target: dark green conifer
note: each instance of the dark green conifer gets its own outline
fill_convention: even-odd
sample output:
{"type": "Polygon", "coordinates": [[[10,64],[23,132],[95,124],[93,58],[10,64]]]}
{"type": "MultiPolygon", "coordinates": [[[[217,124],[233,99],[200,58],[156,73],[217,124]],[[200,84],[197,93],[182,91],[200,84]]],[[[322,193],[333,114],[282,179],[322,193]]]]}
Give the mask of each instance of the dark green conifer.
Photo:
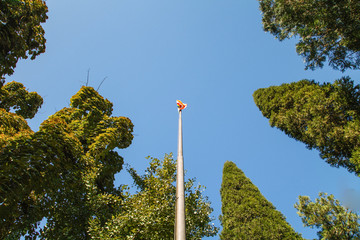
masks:
{"type": "Polygon", "coordinates": [[[222,208],[222,216],[220,216],[220,220],[223,227],[220,237],[223,240],[231,240],[235,239],[239,240],[244,239],[248,240],[263,239],[269,240],[272,239],[302,239],[301,235],[295,232],[292,228],[286,221],[284,216],[278,211],[275,208],[260,192],[257,188],[233,162],[227,161],[224,165],[221,190],[222,208]]]}
{"type": "Polygon", "coordinates": [[[307,80],[261,89],[258,89],[254,94],[254,100],[259,109],[265,117],[269,119],[270,126],[278,128],[291,137],[306,144],[309,149],[318,149],[322,158],[333,167],[345,167],[348,171],[360,176],[360,108],[360,85],[355,84],[350,78],[344,77],[332,83],[326,83],[322,84],[307,80]]]}

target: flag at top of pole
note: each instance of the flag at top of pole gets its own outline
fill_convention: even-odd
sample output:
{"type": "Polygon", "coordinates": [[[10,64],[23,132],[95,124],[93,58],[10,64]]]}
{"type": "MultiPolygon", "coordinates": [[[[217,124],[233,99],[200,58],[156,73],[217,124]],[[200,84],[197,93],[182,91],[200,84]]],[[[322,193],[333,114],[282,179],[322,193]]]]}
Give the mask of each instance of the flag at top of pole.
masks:
{"type": "Polygon", "coordinates": [[[182,114],[182,110],[186,108],[188,105],[183,103],[179,100],[176,101],[177,104],[179,116],[178,150],[177,163],[177,168],[176,191],[176,200],[175,215],[175,219],[174,240],[186,240],[185,207],[185,196],[184,173],[184,164],[183,153],[182,130],[182,120],[181,116],[182,114]]]}
{"type": "Polygon", "coordinates": [[[176,101],[178,107],[178,111],[180,111],[186,108],[187,106],[188,105],[183,103],[179,100],[176,101]]]}

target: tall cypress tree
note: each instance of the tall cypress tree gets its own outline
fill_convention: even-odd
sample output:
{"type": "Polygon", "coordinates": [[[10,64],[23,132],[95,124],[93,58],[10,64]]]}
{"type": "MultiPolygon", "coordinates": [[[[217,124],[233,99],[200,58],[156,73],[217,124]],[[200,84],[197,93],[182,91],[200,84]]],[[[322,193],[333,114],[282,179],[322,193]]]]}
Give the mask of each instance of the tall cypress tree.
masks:
{"type": "Polygon", "coordinates": [[[233,162],[227,161],[224,165],[221,191],[222,207],[222,216],[220,216],[220,220],[223,227],[220,237],[222,240],[233,239],[247,239],[251,240],[258,239],[302,239],[301,235],[295,232],[292,228],[286,221],[284,216],[278,211],[275,208],[260,192],[258,189],[233,162]]]}
{"type": "Polygon", "coordinates": [[[307,80],[259,89],[253,93],[255,103],[264,116],[269,119],[269,122],[272,127],[276,127],[291,137],[306,144],[309,149],[317,149],[320,153],[320,157],[332,166],[337,167],[345,167],[348,171],[360,176],[360,98],[360,84],[355,84],[349,77],[344,77],[332,83],[326,83],[322,84],[307,80]]]}

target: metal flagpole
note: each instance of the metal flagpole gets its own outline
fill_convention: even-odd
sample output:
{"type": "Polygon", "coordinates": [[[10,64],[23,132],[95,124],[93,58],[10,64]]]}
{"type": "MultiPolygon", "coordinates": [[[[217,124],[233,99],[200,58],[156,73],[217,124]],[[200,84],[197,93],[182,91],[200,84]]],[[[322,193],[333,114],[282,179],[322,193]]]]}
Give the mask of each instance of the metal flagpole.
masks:
{"type": "Polygon", "coordinates": [[[185,220],[185,202],[184,179],[184,165],[182,139],[182,111],[186,106],[181,103],[181,101],[177,101],[183,105],[180,107],[178,102],[179,112],[179,118],[178,141],[178,147],[177,166],[177,170],[176,193],[176,199],[175,220],[175,233],[174,240],[186,240],[185,220]]]}

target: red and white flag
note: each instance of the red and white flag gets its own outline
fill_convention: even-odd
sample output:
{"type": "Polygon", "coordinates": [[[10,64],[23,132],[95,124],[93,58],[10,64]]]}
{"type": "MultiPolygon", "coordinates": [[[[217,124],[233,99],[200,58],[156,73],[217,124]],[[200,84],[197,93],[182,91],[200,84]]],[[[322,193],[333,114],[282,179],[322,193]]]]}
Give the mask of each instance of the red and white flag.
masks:
{"type": "Polygon", "coordinates": [[[183,103],[179,100],[177,100],[176,103],[177,103],[178,111],[180,111],[186,108],[187,106],[188,105],[183,103]]]}

